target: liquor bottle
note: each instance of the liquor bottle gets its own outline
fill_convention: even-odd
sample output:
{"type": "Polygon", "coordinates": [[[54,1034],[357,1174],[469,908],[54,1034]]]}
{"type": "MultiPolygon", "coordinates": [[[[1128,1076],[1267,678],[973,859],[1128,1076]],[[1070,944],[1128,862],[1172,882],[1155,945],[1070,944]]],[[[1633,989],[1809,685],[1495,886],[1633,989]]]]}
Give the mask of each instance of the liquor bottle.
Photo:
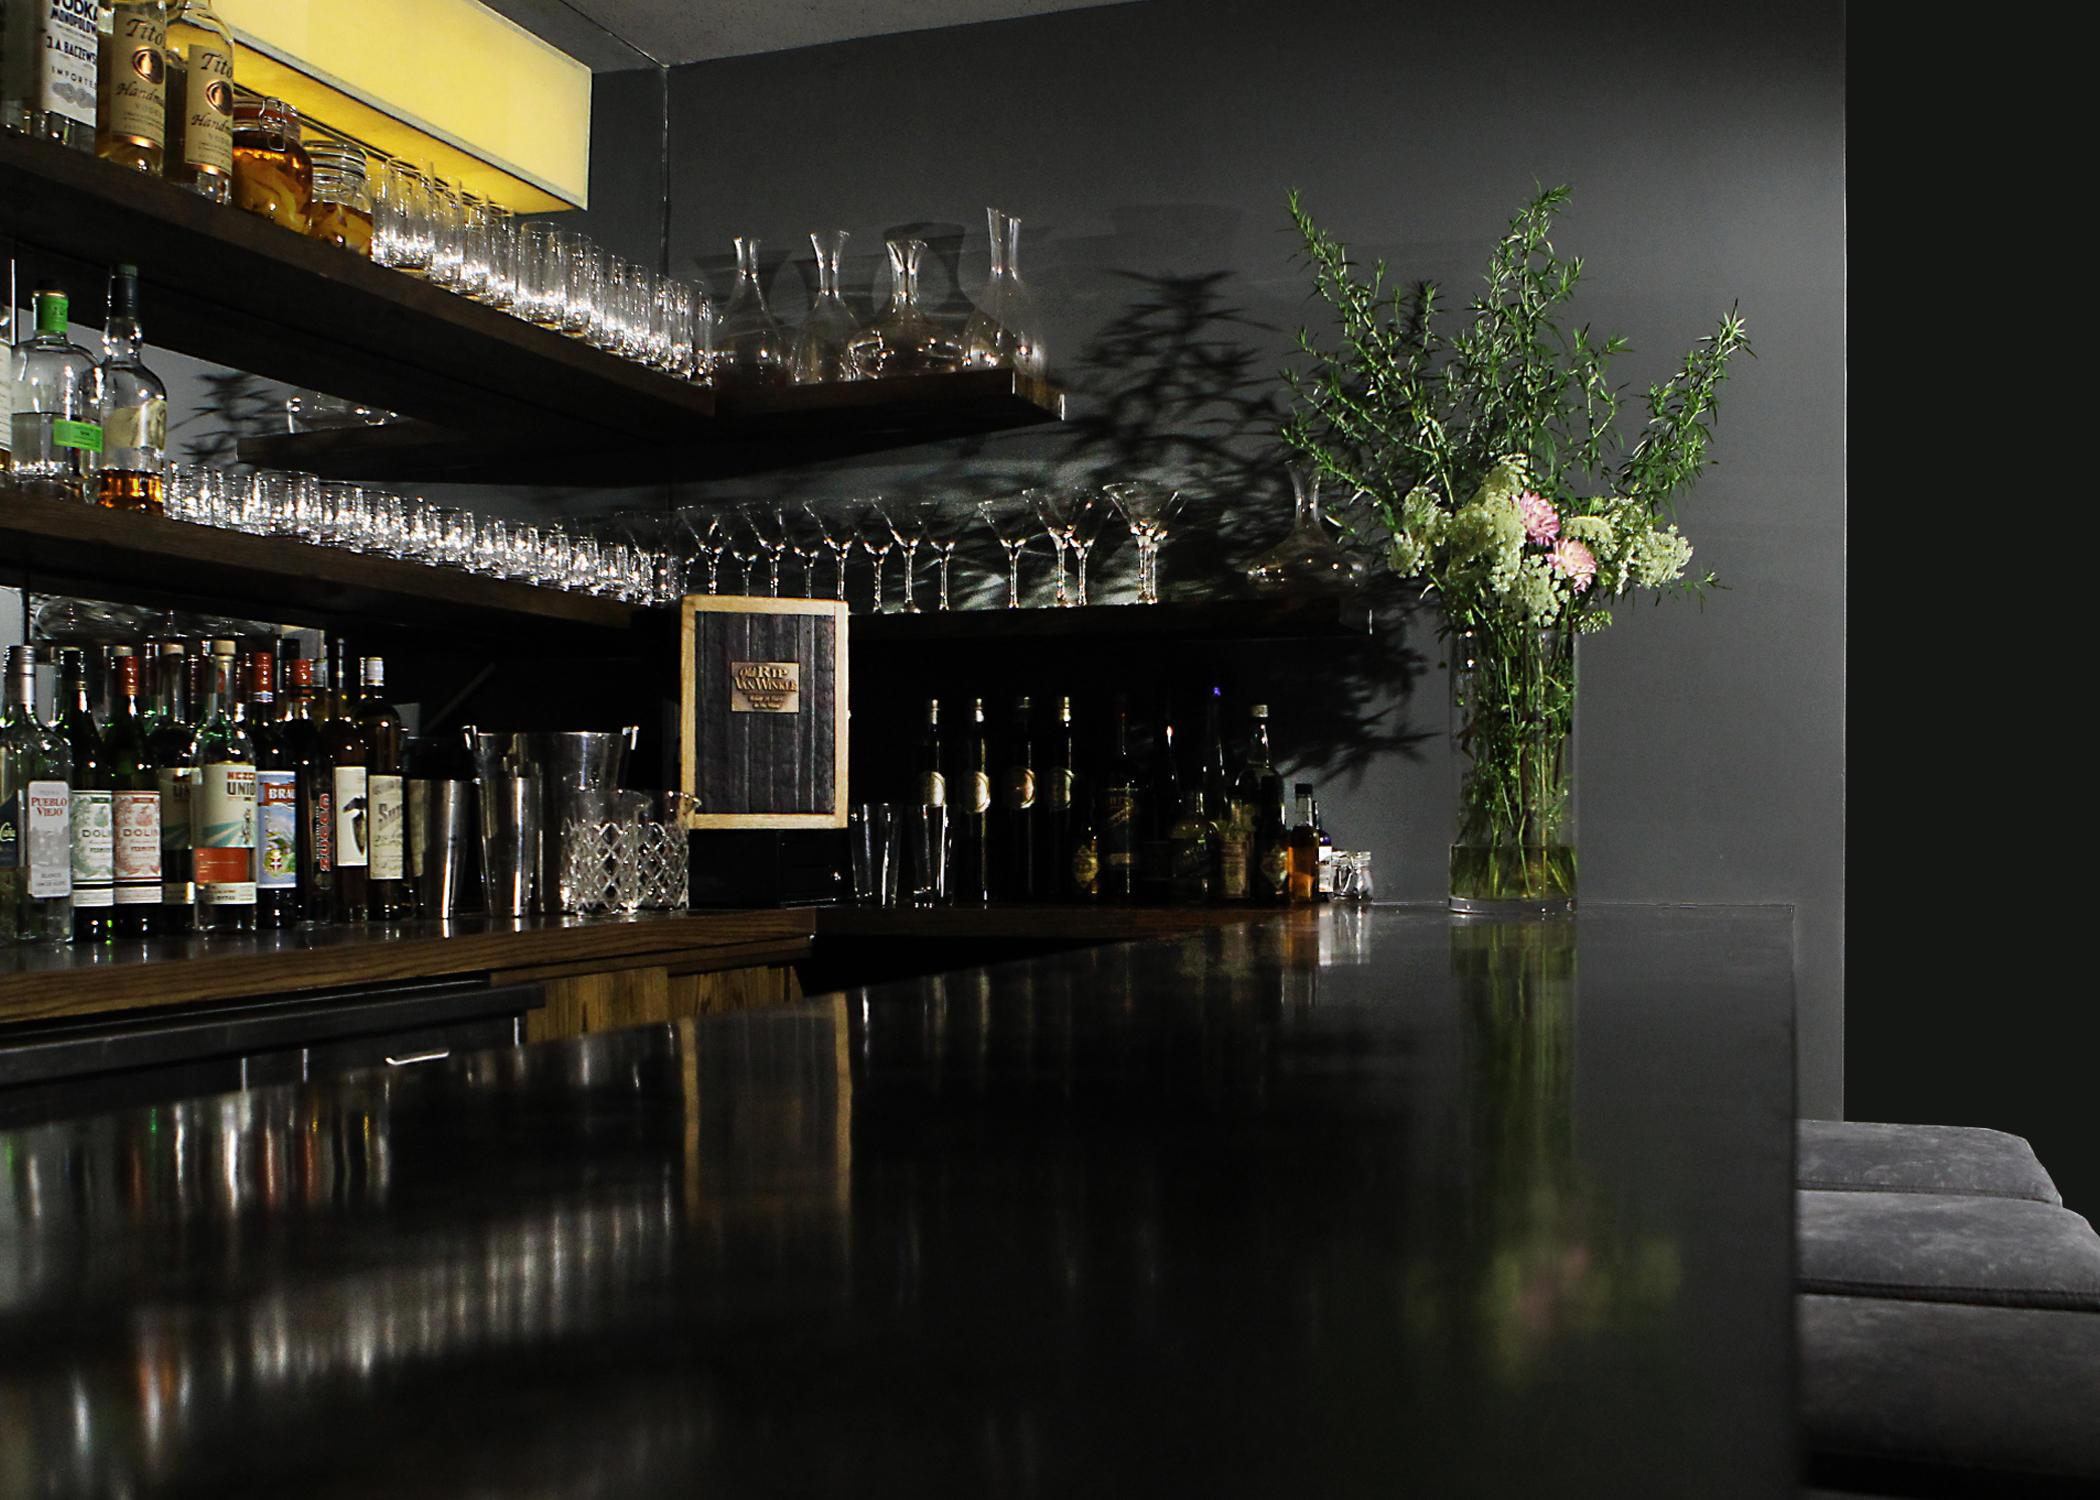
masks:
{"type": "Polygon", "coordinates": [[[1071,880],[1070,865],[1074,849],[1078,783],[1071,699],[1068,695],[1059,699],[1057,724],[1041,757],[1044,764],[1038,776],[1035,841],[1039,867],[1034,883],[1036,899],[1053,902],[1066,898],[1071,880]]]}
{"type": "Polygon", "coordinates": [[[196,735],[195,765],[197,772],[192,804],[197,930],[210,933],[253,932],[256,921],[255,845],[256,839],[256,770],[254,745],[246,727],[235,714],[237,642],[220,640],[211,643],[211,676],[206,709],[196,735]]]}
{"type": "Polygon", "coordinates": [[[378,657],[361,658],[362,695],[356,716],[370,752],[367,787],[369,823],[367,916],[371,921],[398,921],[413,915],[413,891],[407,879],[407,835],[402,722],[393,707],[384,700],[384,660],[378,657]]]}
{"type": "Polygon", "coordinates": [[[1222,691],[1214,686],[1206,714],[1204,756],[1205,811],[1213,827],[1211,885],[1211,899],[1221,904],[1242,904],[1250,898],[1251,847],[1254,821],[1252,807],[1239,801],[1235,782],[1228,776],[1220,718],[1222,691]]]}
{"type": "Polygon", "coordinates": [[[1003,766],[1000,777],[1001,823],[997,851],[1001,872],[996,891],[1001,900],[1026,902],[1037,899],[1037,860],[1036,849],[1038,784],[1032,728],[1031,699],[1023,696],[1016,699],[1014,715],[1004,749],[1003,766]]]}
{"type": "Polygon", "coordinates": [[[287,713],[278,726],[280,745],[295,774],[296,818],[295,862],[300,921],[325,922],[332,918],[334,867],[333,777],[322,731],[326,716],[325,694],[316,679],[317,662],[294,657],[285,662],[289,678],[287,713]]]}
{"type": "Polygon", "coordinates": [[[279,929],[296,925],[302,914],[298,876],[298,759],[286,742],[275,691],[276,653],[265,650],[252,652],[249,658],[249,692],[239,717],[252,738],[255,753],[257,837],[254,867],[256,887],[256,922],[259,929],[279,929]]]}
{"type": "Polygon", "coordinates": [[[162,171],[167,118],[166,78],[167,0],[104,0],[101,15],[96,152],[103,159],[157,176],[162,171]]]}
{"type": "Polygon", "coordinates": [[[333,816],[332,852],[334,869],[332,919],[341,923],[366,921],[370,857],[368,794],[371,747],[356,718],[355,692],[343,674],[342,642],[332,642],[331,677],[336,689],[332,696],[330,715],[321,730],[329,771],[333,816]]]}
{"type": "Polygon", "coordinates": [[[215,202],[231,202],[233,85],[235,48],[231,33],[206,0],[175,0],[167,20],[167,138],[164,153],[164,174],[171,180],[215,202]]]}
{"type": "Polygon", "coordinates": [[[147,936],[153,931],[162,896],[162,854],[159,784],[151,743],[149,718],[140,709],[142,661],[131,647],[118,646],[112,652],[117,681],[103,738],[113,796],[115,928],[119,936],[147,936]]]}
{"type": "Polygon", "coordinates": [[[148,734],[160,805],[161,868],[162,889],[157,928],[163,933],[184,933],[193,929],[195,901],[192,807],[195,784],[195,729],[189,705],[197,700],[189,696],[189,656],[180,643],[165,643],[158,655],[154,723],[148,734]]]}
{"type": "Polygon", "coordinates": [[[1198,788],[1191,788],[1184,793],[1181,811],[1171,831],[1169,900],[1178,905],[1203,905],[1212,901],[1214,891],[1213,870],[1216,834],[1215,824],[1206,816],[1204,793],[1198,788]]]}
{"type": "Polygon", "coordinates": [[[1333,846],[1320,817],[1316,798],[1313,808],[1313,826],[1315,831],[1316,859],[1315,900],[1325,902],[1332,900],[1334,885],[1333,846]]]}
{"type": "Polygon", "coordinates": [[[1143,801],[1136,765],[1129,752],[1127,701],[1117,697],[1110,754],[1102,772],[1098,798],[1097,824],[1100,859],[1100,900],[1129,903],[1137,895],[1137,869],[1143,801]]]}
{"type": "Polygon", "coordinates": [[[1300,783],[1294,789],[1296,805],[1291,833],[1290,856],[1289,898],[1292,905],[1310,903],[1317,899],[1318,864],[1318,841],[1312,785],[1300,783]]]}
{"type": "Polygon", "coordinates": [[[920,806],[945,806],[947,802],[945,772],[939,722],[939,703],[937,699],[927,699],[924,728],[915,747],[912,766],[914,797],[920,806]]]}
{"type": "Polygon", "coordinates": [[[105,356],[99,368],[98,420],[102,440],[97,493],[102,507],[162,514],[163,508],[163,476],[167,421],[167,402],[164,384],[140,360],[143,336],[138,318],[139,296],[137,267],[120,264],[112,274],[104,342],[105,356]]]}
{"type": "Polygon", "coordinates": [[[99,378],[94,358],[68,338],[68,299],[56,281],[41,281],[34,294],[35,333],[16,347],[13,358],[12,460],[17,483],[24,494],[82,502],[88,497],[103,439],[99,421],[99,378]]]}
{"type": "Polygon", "coordinates": [[[1289,902],[1290,828],[1283,781],[1274,769],[1265,704],[1253,707],[1254,724],[1248,763],[1235,787],[1235,797],[1245,804],[1251,800],[1250,897],[1259,904],[1282,905],[1289,902]]]}
{"type": "Polygon", "coordinates": [[[951,879],[952,900],[960,904],[983,905],[991,899],[991,761],[983,699],[973,699],[971,727],[961,744],[951,785],[956,793],[949,816],[954,820],[954,869],[951,879]]]}
{"type": "Polygon", "coordinates": [[[89,702],[85,657],[79,648],[66,648],[60,652],[59,714],[53,727],[65,740],[70,755],[69,802],[73,898],[73,939],[78,942],[106,942],[114,936],[114,817],[113,794],[102,736],[89,702]]]}
{"type": "Polygon", "coordinates": [[[1102,850],[1098,830],[1100,825],[1087,800],[1078,800],[1073,803],[1071,819],[1073,832],[1062,875],[1062,890],[1066,900],[1091,903],[1100,899],[1102,892],[1102,850]]]}
{"type": "Polygon", "coordinates": [[[5,68],[0,103],[6,127],[90,153],[95,149],[99,48],[97,5],[88,0],[55,0],[45,5],[10,2],[5,6],[7,31],[0,66],[5,68]]]}
{"type": "Polygon", "coordinates": [[[1172,831],[1184,800],[1169,696],[1162,693],[1151,758],[1138,875],[1138,896],[1146,902],[1163,903],[1169,899],[1172,871],[1171,851],[1172,831]]]}
{"type": "Polygon", "coordinates": [[[5,870],[17,942],[66,942],[72,938],[72,856],[70,830],[70,754],[65,739],[39,717],[35,707],[35,655],[32,646],[10,647],[7,660],[7,710],[4,728],[0,728],[0,800],[6,807],[0,815],[1,844],[15,847],[17,863],[5,870]]]}

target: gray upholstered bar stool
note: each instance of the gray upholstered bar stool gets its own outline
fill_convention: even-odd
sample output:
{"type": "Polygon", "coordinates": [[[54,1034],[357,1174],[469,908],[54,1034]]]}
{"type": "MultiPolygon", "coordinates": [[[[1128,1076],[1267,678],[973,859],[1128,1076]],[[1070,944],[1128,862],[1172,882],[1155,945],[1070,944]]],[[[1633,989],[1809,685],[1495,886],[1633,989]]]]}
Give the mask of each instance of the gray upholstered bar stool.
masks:
{"type": "Polygon", "coordinates": [[[1927,1193],[2026,1199],[2060,1207],[2063,1199],[2027,1142],[2020,1137],[1986,1128],[1803,1120],[1797,1124],[1797,1187],[1810,1190],[1927,1193]]]}

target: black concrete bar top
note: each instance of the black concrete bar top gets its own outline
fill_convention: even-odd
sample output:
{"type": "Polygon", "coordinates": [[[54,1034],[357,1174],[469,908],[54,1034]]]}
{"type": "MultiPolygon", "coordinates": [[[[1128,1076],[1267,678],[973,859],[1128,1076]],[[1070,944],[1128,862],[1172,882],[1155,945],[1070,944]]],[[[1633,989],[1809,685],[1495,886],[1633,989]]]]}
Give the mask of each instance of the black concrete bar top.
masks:
{"type": "Polygon", "coordinates": [[[1792,1493],[1792,921],[1786,908],[1594,908],[1569,921],[1468,924],[1420,907],[1300,915],[976,970],[799,1003],[0,1132],[0,1494],[51,1497],[1248,1496],[1789,1497],[1792,1493]]]}

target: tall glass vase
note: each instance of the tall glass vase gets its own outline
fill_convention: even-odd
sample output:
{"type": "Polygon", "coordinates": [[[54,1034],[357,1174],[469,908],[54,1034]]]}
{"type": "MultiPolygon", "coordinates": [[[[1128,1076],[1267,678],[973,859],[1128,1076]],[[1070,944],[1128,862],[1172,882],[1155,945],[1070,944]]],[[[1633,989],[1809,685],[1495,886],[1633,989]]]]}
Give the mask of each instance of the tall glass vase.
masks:
{"type": "Polygon", "coordinates": [[[1573,632],[1515,623],[1456,630],[1448,637],[1452,686],[1451,731],[1456,793],[1455,833],[1450,852],[1449,905],[1455,911],[1498,916],[1570,911],[1575,907],[1577,835],[1575,764],[1576,638],[1573,632]]]}

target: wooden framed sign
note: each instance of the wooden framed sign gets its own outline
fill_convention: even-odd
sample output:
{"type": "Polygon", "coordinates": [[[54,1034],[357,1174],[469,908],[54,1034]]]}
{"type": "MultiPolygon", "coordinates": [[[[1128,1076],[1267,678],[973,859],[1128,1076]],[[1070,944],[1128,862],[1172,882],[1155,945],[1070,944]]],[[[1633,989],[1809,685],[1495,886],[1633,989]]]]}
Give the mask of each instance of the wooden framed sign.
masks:
{"type": "Polygon", "coordinates": [[[684,598],[682,609],[681,781],[688,828],[844,828],[848,802],[847,607],[843,602],[806,599],[697,595],[684,598]]]}

